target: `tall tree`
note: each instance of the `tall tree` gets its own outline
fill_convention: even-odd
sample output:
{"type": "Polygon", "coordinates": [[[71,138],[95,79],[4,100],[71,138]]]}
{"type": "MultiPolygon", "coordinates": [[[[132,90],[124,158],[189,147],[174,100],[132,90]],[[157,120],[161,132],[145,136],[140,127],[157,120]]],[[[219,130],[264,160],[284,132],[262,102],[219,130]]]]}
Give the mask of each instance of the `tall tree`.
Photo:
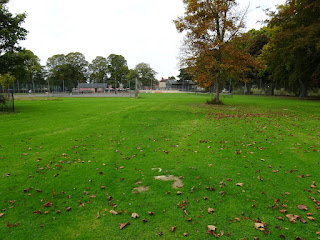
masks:
{"type": "Polygon", "coordinates": [[[151,87],[156,84],[156,81],[155,76],[157,73],[156,71],[151,68],[149,64],[145,63],[140,63],[136,65],[135,69],[138,74],[140,81],[144,86],[149,86],[151,87]]]}
{"type": "Polygon", "coordinates": [[[216,94],[213,103],[220,103],[219,93],[221,89],[220,85],[227,81],[230,76],[244,81],[247,77],[247,72],[259,67],[259,61],[255,58],[251,56],[243,46],[239,37],[241,30],[245,27],[244,22],[244,14],[240,14],[237,10],[238,5],[235,0],[183,0],[185,7],[185,14],[174,21],[176,27],[179,32],[186,32],[184,47],[184,55],[182,58],[182,65],[186,65],[199,84],[204,87],[209,87],[215,84],[216,94]]]}
{"type": "Polygon", "coordinates": [[[58,85],[62,88],[64,86],[70,90],[75,87],[77,87],[78,82],[86,82],[88,78],[88,63],[85,59],[85,56],[81,53],[77,52],[73,52],[66,55],[62,54],[55,55],[51,57],[47,60],[48,81],[52,84],[58,85]]]}
{"type": "Polygon", "coordinates": [[[21,27],[21,26],[24,21],[26,17],[25,13],[14,16],[9,12],[6,6],[6,4],[10,1],[8,0],[2,0],[0,3],[0,56],[6,52],[18,50],[18,45],[17,45],[19,40],[24,40],[27,34],[27,30],[21,27]]]}
{"type": "Polygon", "coordinates": [[[119,87],[120,83],[125,84],[126,82],[126,75],[127,75],[129,71],[126,60],[122,55],[110,54],[107,59],[108,67],[109,79],[108,83],[114,87],[119,87]]]}
{"type": "Polygon", "coordinates": [[[319,88],[320,72],[320,1],[310,0],[288,0],[285,5],[278,6],[278,12],[271,14],[271,19],[269,25],[272,29],[274,33],[270,41],[263,50],[263,56],[266,61],[274,80],[286,85],[286,88],[295,92],[300,97],[306,97],[309,89],[319,88]]]}
{"type": "Polygon", "coordinates": [[[90,81],[96,83],[105,83],[107,79],[108,67],[108,63],[106,58],[99,56],[97,56],[92,62],[89,66],[90,76],[90,81]]]}

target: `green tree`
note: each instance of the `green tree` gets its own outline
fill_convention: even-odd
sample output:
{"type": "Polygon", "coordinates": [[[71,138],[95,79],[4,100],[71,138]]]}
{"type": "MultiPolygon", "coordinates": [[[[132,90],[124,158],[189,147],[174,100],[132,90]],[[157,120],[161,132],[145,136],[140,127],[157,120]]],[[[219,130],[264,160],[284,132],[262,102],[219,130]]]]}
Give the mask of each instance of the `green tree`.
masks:
{"type": "Polygon", "coordinates": [[[13,84],[15,80],[14,76],[13,76],[9,73],[5,73],[7,74],[0,75],[0,83],[5,90],[7,90],[8,93],[9,91],[9,89],[13,84]]]}
{"type": "Polygon", "coordinates": [[[4,73],[9,72],[14,76],[18,84],[21,83],[25,83],[32,84],[34,89],[36,84],[45,84],[44,79],[43,72],[44,70],[40,63],[40,60],[32,51],[23,49],[23,50],[16,52],[8,52],[0,57],[0,73],[4,73]]]}
{"type": "Polygon", "coordinates": [[[107,79],[108,67],[108,63],[106,58],[99,56],[97,56],[92,62],[89,66],[90,76],[90,81],[96,83],[105,83],[107,79]]]}
{"type": "Polygon", "coordinates": [[[152,89],[153,87],[156,83],[155,74],[156,76],[157,72],[151,68],[149,64],[145,63],[140,63],[136,65],[135,69],[138,74],[140,81],[140,83],[144,86],[150,86],[152,89]]]}
{"type": "Polygon", "coordinates": [[[52,84],[60,86],[62,88],[63,86],[70,90],[78,85],[79,82],[86,82],[88,78],[88,63],[85,59],[85,57],[82,53],[74,52],[67,55],[61,54],[55,55],[51,57],[47,60],[47,64],[46,66],[48,73],[48,81],[52,84]]]}
{"type": "Polygon", "coordinates": [[[127,79],[127,86],[125,87],[131,87],[129,88],[134,89],[136,81],[137,78],[138,80],[139,76],[139,75],[137,71],[133,69],[130,69],[126,77],[127,79]]]}
{"type": "Polygon", "coordinates": [[[126,75],[127,75],[129,71],[126,60],[122,55],[110,54],[107,59],[108,67],[109,80],[108,83],[114,87],[119,87],[120,83],[125,84],[126,82],[126,75]]]}
{"type": "Polygon", "coordinates": [[[182,68],[178,71],[180,72],[178,76],[176,77],[178,77],[180,81],[192,80],[192,76],[187,70],[187,68],[182,68]]]}
{"type": "Polygon", "coordinates": [[[274,33],[269,43],[263,48],[263,56],[266,61],[274,82],[275,81],[286,86],[286,88],[294,92],[301,97],[306,97],[309,89],[319,88],[320,70],[320,1],[308,0],[288,0],[285,5],[278,6],[278,12],[271,14],[271,18],[269,26],[274,33]]]}
{"type": "Polygon", "coordinates": [[[20,40],[24,40],[27,34],[27,30],[21,27],[21,26],[24,21],[26,17],[25,13],[14,16],[9,12],[6,6],[6,4],[10,1],[8,0],[2,0],[0,3],[0,56],[6,52],[14,51],[18,49],[18,41],[20,40]]]}
{"type": "Polygon", "coordinates": [[[183,0],[186,9],[183,16],[174,21],[176,27],[179,32],[186,32],[184,47],[184,55],[182,61],[182,65],[187,66],[189,70],[200,85],[207,88],[215,85],[216,92],[215,97],[212,102],[220,103],[219,93],[222,85],[231,77],[246,81],[248,72],[259,67],[259,63],[256,58],[250,55],[243,46],[239,36],[241,31],[244,27],[244,14],[240,14],[236,9],[238,5],[235,0],[183,0]]]}

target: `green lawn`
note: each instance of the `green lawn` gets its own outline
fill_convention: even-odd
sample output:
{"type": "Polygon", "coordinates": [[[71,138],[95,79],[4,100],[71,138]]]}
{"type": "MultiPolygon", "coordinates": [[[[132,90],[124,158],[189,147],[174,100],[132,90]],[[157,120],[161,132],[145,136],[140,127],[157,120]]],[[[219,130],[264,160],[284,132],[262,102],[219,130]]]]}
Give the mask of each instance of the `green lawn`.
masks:
{"type": "Polygon", "coordinates": [[[0,239],[208,239],[218,237],[225,239],[277,239],[286,238],[317,239],[320,229],[320,102],[283,98],[238,96],[223,99],[225,105],[217,106],[205,104],[207,97],[189,94],[144,94],[140,99],[120,98],[33,98],[16,101],[17,114],[0,114],[0,239]],[[171,188],[174,181],[155,180],[154,175],[178,176],[184,186],[178,189],[171,188]],[[148,191],[138,193],[132,189],[140,186],[149,187],[148,191]],[[208,225],[215,225],[217,230],[207,233],[208,225]],[[131,223],[121,230],[119,223],[131,223]],[[132,219],[132,213],[137,213],[140,218],[132,219]],[[118,215],[111,214],[111,209],[118,215]]]}

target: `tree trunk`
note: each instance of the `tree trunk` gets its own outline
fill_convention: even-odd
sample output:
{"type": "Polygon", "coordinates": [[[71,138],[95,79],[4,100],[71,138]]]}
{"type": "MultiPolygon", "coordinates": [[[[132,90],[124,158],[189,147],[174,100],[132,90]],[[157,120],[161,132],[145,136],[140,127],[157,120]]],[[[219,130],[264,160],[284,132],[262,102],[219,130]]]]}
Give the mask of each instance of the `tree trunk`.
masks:
{"type": "Polygon", "coordinates": [[[221,103],[220,102],[220,98],[219,100],[220,95],[219,97],[220,93],[220,90],[219,79],[220,81],[219,76],[218,78],[215,85],[215,91],[216,91],[214,103],[217,104],[221,103]]]}
{"type": "Polygon", "coordinates": [[[304,83],[301,79],[299,80],[300,86],[299,98],[307,97],[307,87],[305,83],[305,81],[304,83]]]}

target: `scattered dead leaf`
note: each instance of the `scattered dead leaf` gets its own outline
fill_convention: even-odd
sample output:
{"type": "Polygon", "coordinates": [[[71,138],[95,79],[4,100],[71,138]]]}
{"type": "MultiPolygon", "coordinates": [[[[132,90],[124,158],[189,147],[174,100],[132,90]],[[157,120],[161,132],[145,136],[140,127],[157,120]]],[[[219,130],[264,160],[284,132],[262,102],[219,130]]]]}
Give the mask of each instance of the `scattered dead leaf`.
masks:
{"type": "Polygon", "coordinates": [[[129,221],[128,223],[119,223],[119,226],[120,230],[121,230],[128,225],[130,225],[129,221]]]}
{"type": "Polygon", "coordinates": [[[299,209],[305,211],[309,210],[308,209],[305,205],[302,204],[297,206],[298,208],[299,209]]]}
{"type": "Polygon", "coordinates": [[[296,221],[300,216],[299,215],[287,214],[286,216],[289,220],[291,223],[295,223],[296,221]]]}
{"type": "Polygon", "coordinates": [[[245,184],[243,183],[236,183],[236,186],[241,186],[241,187],[245,184]]]}
{"type": "Polygon", "coordinates": [[[212,208],[208,208],[207,212],[208,212],[209,214],[214,212],[216,211],[212,208]]]}
{"type": "Polygon", "coordinates": [[[140,217],[139,216],[137,213],[136,213],[132,213],[131,217],[135,219],[140,217]]]}
{"type": "Polygon", "coordinates": [[[216,226],[212,225],[208,225],[208,227],[207,225],[208,231],[212,231],[212,232],[216,230],[216,226]]]}
{"type": "Polygon", "coordinates": [[[0,218],[2,218],[5,214],[6,213],[0,213],[0,218]]]}
{"type": "Polygon", "coordinates": [[[114,215],[117,215],[119,213],[113,210],[110,210],[110,213],[114,215]]]}
{"type": "Polygon", "coordinates": [[[54,204],[50,201],[48,202],[47,203],[42,206],[44,207],[50,207],[54,204]]]}

